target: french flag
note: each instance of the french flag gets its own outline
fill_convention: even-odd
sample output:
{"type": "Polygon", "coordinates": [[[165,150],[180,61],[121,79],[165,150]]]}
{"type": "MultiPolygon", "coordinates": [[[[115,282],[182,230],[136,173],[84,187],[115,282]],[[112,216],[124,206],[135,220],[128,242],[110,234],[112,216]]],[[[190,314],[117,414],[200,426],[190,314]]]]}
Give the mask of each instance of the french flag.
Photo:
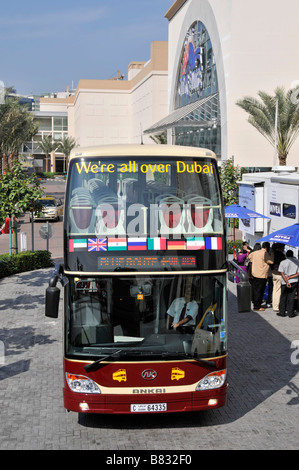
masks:
{"type": "Polygon", "coordinates": [[[205,240],[205,246],[207,250],[222,250],[222,238],[218,237],[207,237],[205,240]]]}

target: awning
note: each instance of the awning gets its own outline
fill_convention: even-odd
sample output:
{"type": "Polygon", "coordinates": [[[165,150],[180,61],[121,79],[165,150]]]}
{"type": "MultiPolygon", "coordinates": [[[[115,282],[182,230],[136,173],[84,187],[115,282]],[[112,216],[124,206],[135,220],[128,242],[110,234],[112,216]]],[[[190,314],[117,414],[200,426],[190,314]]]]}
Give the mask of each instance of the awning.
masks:
{"type": "Polygon", "coordinates": [[[199,127],[202,126],[213,125],[217,124],[219,117],[216,120],[212,118],[210,120],[206,120],[200,119],[200,112],[202,107],[208,103],[210,103],[212,109],[212,106],[218,107],[219,94],[216,93],[203,99],[179,108],[174,111],[164,118],[149,128],[144,131],[145,134],[152,134],[160,132],[173,127],[195,126],[199,127]]]}

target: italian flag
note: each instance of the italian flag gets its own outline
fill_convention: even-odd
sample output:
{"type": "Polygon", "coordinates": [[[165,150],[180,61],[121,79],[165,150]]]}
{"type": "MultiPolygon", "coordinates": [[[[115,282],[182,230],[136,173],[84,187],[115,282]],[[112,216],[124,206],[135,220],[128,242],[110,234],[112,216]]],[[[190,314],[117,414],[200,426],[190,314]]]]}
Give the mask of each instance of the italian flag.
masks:
{"type": "Polygon", "coordinates": [[[192,238],[187,238],[187,245],[186,243],[187,250],[201,250],[205,249],[205,239],[202,237],[194,237],[192,238]]]}
{"type": "Polygon", "coordinates": [[[108,238],[108,251],[122,251],[127,249],[127,242],[126,238],[108,238]]]}
{"type": "Polygon", "coordinates": [[[154,237],[148,239],[148,250],[166,250],[166,238],[160,237],[154,237]]]}

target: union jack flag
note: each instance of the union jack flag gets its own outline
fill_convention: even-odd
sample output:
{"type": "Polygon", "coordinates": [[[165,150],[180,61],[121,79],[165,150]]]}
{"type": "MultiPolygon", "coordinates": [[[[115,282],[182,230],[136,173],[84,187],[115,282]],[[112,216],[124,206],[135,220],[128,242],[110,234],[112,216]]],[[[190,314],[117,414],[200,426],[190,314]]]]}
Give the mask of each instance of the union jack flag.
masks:
{"type": "Polygon", "coordinates": [[[96,238],[94,239],[88,239],[88,252],[95,251],[107,251],[107,239],[105,238],[99,238],[101,239],[96,238]]]}

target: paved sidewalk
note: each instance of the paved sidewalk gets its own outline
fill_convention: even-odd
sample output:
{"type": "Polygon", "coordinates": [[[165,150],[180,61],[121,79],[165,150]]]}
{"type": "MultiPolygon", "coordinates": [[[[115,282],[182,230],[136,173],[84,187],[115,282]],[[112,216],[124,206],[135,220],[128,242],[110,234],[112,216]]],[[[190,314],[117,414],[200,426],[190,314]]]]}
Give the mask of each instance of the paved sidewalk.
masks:
{"type": "Polygon", "coordinates": [[[169,450],[187,453],[192,450],[249,449],[299,449],[299,317],[293,319],[277,317],[270,308],[263,313],[258,312],[238,313],[234,285],[230,284],[228,296],[229,314],[229,395],[227,406],[221,409],[196,413],[139,416],[81,415],[66,412],[63,407],[62,392],[62,313],[57,321],[44,316],[44,294],[52,270],[45,269],[9,277],[0,281],[0,340],[5,349],[5,356],[0,357],[0,450],[42,449],[57,450],[71,449],[78,450],[88,449],[112,451],[133,451],[141,450],[162,451],[169,450]],[[296,341],[297,349],[290,347],[296,341]]]}

